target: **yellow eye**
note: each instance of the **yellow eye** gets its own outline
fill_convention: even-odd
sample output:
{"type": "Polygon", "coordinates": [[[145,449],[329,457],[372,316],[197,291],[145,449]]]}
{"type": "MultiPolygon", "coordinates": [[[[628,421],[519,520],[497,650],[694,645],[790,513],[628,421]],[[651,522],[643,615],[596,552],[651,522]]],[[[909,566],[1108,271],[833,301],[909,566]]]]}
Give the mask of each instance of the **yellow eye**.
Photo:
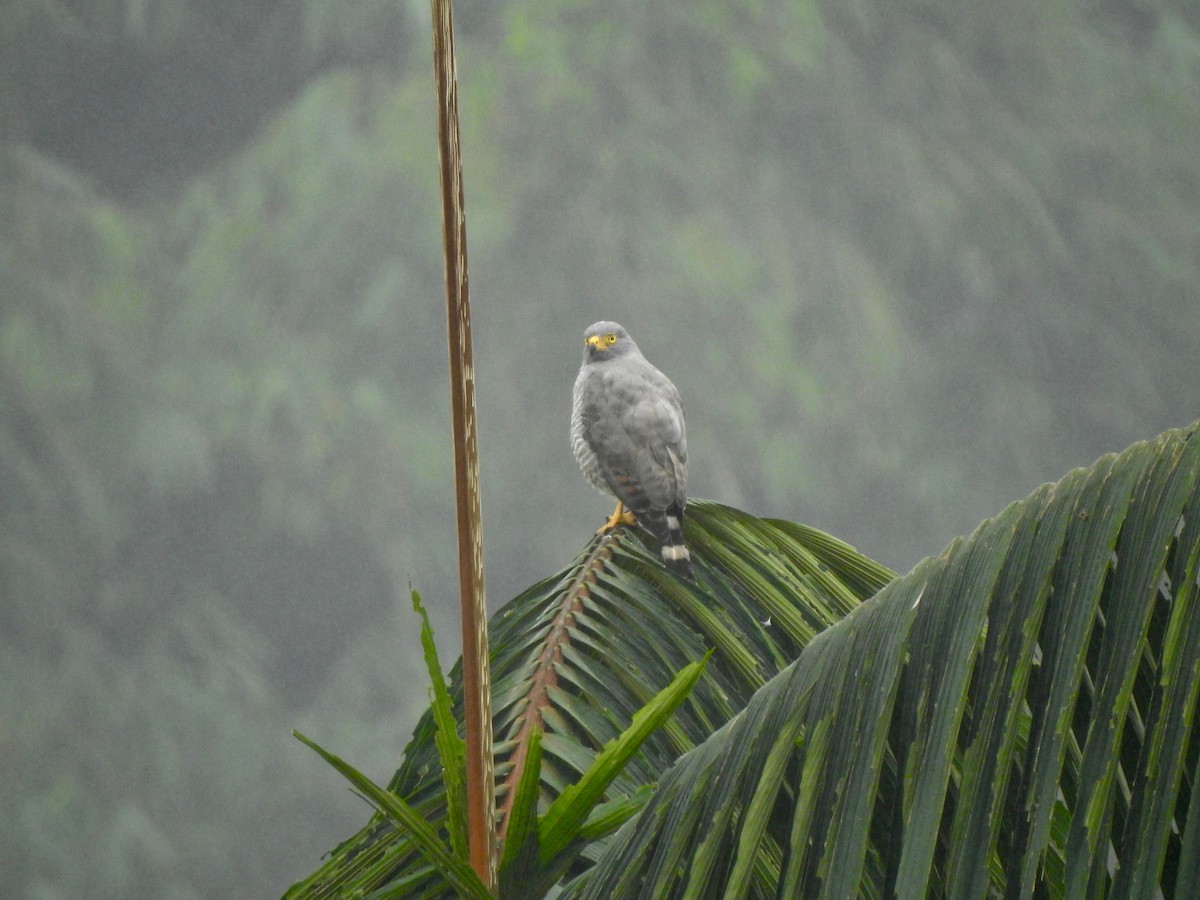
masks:
{"type": "Polygon", "coordinates": [[[617,341],[617,335],[614,333],[609,333],[604,336],[605,342],[609,345],[615,344],[617,341]]]}

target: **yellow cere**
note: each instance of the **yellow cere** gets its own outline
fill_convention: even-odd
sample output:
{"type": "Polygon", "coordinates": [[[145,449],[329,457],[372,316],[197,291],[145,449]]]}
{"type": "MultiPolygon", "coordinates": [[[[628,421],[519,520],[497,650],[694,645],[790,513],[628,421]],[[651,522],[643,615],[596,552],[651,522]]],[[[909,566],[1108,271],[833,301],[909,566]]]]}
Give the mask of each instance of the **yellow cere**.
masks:
{"type": "Polygon", "coordinates": [[[602,336],[596,335],[585,338],[585,344],[589,345],[593,345],[599,348],[602,343],[610,346],[616,343],[619,337],[614,333],[608,333],[602,336]]]}

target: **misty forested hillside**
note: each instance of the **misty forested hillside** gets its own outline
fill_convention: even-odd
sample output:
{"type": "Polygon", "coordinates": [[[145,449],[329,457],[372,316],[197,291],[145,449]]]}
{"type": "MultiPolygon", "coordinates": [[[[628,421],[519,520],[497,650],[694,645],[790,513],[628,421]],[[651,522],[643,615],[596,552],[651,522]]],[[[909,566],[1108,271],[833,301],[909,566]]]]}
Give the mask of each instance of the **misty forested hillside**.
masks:
{"type": "MultiPolygon", "coordinates": [[[[28,898],[270,896],[305,875],[367,812],[288,731],[296,726],[386,781],[426,699],[406,586],[422,591],[446,648],[456,636],[451,464],[428,11],[422,4],[22,1],[7,6],[0,43],[0,477],[0,770],[6,826],[0,833],[0,895],[28,898]]],[[[460,4],[456,12],[489,592],[492,608],[571,559],[609,510],[577,472],[566,432],[583,328],[601,318],[619,319],[682,392],[689,420],[692,494],[825,529],[901,571],[1036,486],[1111,450],[1200,416],[1200,9],[1190,0],[962,4],[951,0],[670,4],[517,1],[460,4]]]]}

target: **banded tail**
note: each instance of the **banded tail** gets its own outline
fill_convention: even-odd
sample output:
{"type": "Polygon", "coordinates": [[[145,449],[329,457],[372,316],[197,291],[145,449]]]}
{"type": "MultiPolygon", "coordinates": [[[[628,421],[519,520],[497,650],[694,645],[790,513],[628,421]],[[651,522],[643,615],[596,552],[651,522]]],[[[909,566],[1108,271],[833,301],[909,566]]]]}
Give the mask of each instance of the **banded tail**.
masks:
{"type": "Polygon", "coordinates": [[[636,514],[638,523],[643,525],[659,542],[662,559],[667,568],[689,580],[694,580],[694,572],[689,552],[685,544],[682,530],[683,508],[679,503],[664,511],[644,511],[636,514]]]}

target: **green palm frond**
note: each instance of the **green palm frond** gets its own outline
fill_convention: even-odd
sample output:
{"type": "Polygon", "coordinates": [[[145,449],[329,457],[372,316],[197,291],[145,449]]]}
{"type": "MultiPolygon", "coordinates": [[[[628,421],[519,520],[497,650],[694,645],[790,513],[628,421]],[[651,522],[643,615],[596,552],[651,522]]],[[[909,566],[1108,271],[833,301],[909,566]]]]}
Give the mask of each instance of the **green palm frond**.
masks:
{"type": "Polygon", "coordinates": [[[1200,483],[1200,445],[1193,426],[1106,458],[1034,493],[888,586],[815,639],[733,719],[665,772],[650,802],[607,843],[596,864],[567,885],[567,897],[1003,897],[1200,897],[1200,724],[1196,717],[1200,680],[1200,483]]]}
{"type": "MultiPolygon", "coordinates": [[[[491,623],[494,745],[500,834],[509,830],[508,811],[532,754],[538,758],[542,812],[589,768],[606,745],[620,737],[636,713],[689,666],[713,651],[704,674],[674,716],[643,743],[608,789],[609,800],[585,824],[584,833],[597,838],[627,818],[649,798],[646,790],[680,755],[700,745],[748,702],[755,692],[788,665],[811,640],[892,579],[894,574],[816,529],[759,519],[714,503],[698,501],[690,505],[687,537],[698,575],[694,585],[667,573],[633,529],[596,537],[570,568],[524,592],[495,615],[491,623]]],[[[289,891],[288,897],[339,897],[355,893],[380,897],[442,896],[448,891],[444,878],[423,858],[411,838],[380,815],[333,852],[324,866],[289,891]]],[[[439,768],[433,717],[424,716],[388,788],[435,825],[445,821],[445,789],[439,768]]],[[[450,688],[459,722],[462,714],[461,670],[456,668],[450,688]]],[[[590,859],[604,846],[601,838],[582,848],[590,859]]],[[[528,815],[515,828],[528,833],[528,815]]]]}

